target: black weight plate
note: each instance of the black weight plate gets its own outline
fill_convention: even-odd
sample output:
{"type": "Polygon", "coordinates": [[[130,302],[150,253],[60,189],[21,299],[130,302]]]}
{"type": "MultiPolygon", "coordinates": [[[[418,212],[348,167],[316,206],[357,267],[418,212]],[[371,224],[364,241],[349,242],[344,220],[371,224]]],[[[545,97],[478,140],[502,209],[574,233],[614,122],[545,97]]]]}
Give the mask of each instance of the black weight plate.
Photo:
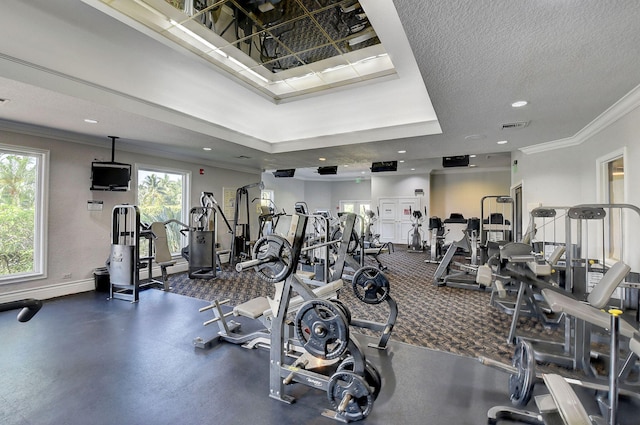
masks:
{"type": "Polygon", "coordinates": [[[349,309],[346,304],[342,301],[338,299],[331,299],[331,302],[337,306],[344,315],[347,320],[347,324],[350,324],[352,319],[352,315],[349,309]]]}
{"type": "Polygon", "coordinates": [[[363,378],[349,371],[341,371],[333,374],[329,380],[327,393],[330,404],[335,409],[337,414],[348,421],[357,421],[366,418],[370,413],[373,407],[374,398],[368,385],[363,378]],[[343,411],[339,410],[340,405],[348,394],[350,398],[343,411]]]}
{"type": "Polygon", "coordinates": [[[512,361],[512,366],[518,371],[510,375],[509,380],[509,385],[510,399],[515,406],[522,407],[526,406],[529,402],[531,398],[535,383],[536,374],[535,359],[532,346],[528,341],[521,341],[516,347],[512,361]]]}
{"type": "Polygon", "coordinates": [[[287,240],[277,235],[268,235],[258,240],[255,245],[253,251],[253,259],[264,259],[269,257],[272,261],[256,266],[255,269],[261,279],[270,283],[275,283],[285,280],[291,274],[292,270],[291,246],[287,240]]]}
{"type": "Polygon", "coordinates": [[[365,266],[356,271],[353,277],[352,286],[355,296],[362,301],[368,304],[378,304],[384,301],[388,298],[390,289],[389,282],[383,273],[377,268],[369,266],[365,266]]]}
{"type": "MultiPolygon", "coordinates": [[[[380,392],[382,383],[382,379],[380,374],[373,364],[366,360],[365,361],[365,374],[364,376],[365,380],[372,390],[372,394],[375,400],[378,396],[380,392]]],[[[338,372],[343,371],[354,372],[354,359],[351,355],[346,358],[341,362],[337,369],[338,372]]]]}
{"type": "Polygon", "coordinates": [[[307,352],[316,357],[329,360],[338,358],[346,351],[349,341],[349,326],[345,317],[339,308],[330,301],[319,299],[314,299],[306,302],[301,306],[297,313],[294,321],[296,334],[298,338],[307,352]]]}

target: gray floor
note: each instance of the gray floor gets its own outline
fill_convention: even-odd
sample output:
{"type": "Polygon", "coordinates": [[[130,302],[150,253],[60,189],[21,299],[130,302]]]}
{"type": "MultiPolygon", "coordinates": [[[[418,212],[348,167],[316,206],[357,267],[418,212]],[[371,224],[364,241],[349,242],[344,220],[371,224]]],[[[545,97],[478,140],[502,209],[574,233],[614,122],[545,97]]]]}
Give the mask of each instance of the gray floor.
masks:
{"type": "MultiPolygon", "coordinates": [[[[142,292],[140,304],[132,304],[120,300],[106,301],[106,294],[90,292],[46,302],[41,311],[28,323],[16,322],[16,311],[0,313],[0,423],[5,425],[22,424],[155,424],[332,424],[336,422],[320,415],[329,405],[325,393],[297,384],[289,388],[297,400],[292,406],[268,398],[268,352],[264,350],[247,350],[231,344],[220,344],[209,350],[196,349],[192,345],[193,337],[205,334],[201,323],[208,318],[197,311],[206,302],[178,295],[148,289],[142,292]]],[[[506,389],[507,375],[482,365],[474,359],[399,343],[392,342],[386,353],[367,348],[365,353],[383,375],[382,390],[369,417],[362,424],[486,424],[486,412],[492,405],[509,403],[506,389]]],[[[625,409],[627,420],[620,423],[636,423],[640,406],[635,401],[625,409]]]]}

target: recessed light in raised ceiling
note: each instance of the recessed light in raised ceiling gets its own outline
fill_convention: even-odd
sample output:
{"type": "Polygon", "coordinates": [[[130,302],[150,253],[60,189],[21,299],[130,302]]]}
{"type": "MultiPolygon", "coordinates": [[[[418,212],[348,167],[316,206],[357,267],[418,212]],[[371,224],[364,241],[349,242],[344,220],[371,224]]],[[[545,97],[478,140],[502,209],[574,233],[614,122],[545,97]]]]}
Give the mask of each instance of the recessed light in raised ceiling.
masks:
{"type": "Polygon", "coordinates": [[[86,118],[88,119],[84,119],[84,122],[91,124],[97,124],[98,122],[98,121],[94,119],[90,119],[86,118]]]}
{"type": "Polygon", "coordinates": [[[399,160],[399,163],[403,163],[406,161],[404,160],[399,160]]]}
{"type": "Polygon", "coordinates": [[[505,140],[501,140],[503,141],[498,141],[497,144],[502,145],[506,144],[509,142],[505,140]]]}
{"type": "Polygon", "coordinates": [[[326,161],[326,158],[322,157],[318,158],[319,161],[326,161]]]}
{"type": "Polygon", "coordinates": [[[476,158],[477,155],[473,154],[472,155],[471,153],[470,158],[476,158]]]}
{"type": "Polygon", "coordinates": [[[415,168],[412,168],[409,170],[414,171],[415,171],[415,168]]]}
{"type": "Polygon", "coordinates": [[[211,151],[213,149],[209,147],[203,147],[203,150],[207,151],[211,151]]]}
{"type": "Polygon", "coordinates": [[[474,164],[470,164],[469,167],[476,167],[476,165],[474,164]]]}
{"type": "Polygon", "coordinates": [[[399,154],[403,154],[406,153],[406,150],[399,150],[398,152],[399,154]]]}
{"type": "Polygon", "coordinates": [[[521,101],[516,101],[511,104],[512,107],[514,108],[518,108],[526,106],[528,103],[528,102],[524,100],[519,100],[521,101]]]}

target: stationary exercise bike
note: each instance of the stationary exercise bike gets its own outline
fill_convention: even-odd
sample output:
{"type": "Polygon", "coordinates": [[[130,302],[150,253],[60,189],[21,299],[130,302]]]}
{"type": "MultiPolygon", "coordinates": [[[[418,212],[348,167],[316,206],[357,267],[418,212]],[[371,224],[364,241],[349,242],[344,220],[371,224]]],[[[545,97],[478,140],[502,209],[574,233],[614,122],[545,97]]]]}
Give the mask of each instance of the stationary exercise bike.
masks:
{"type": "MultiPolygon", "coordinates": [[[[423,252],[424,248],[424,233],[421,228],[424,218],[422,212],[418,210],[416,210],[411,213],[412,229],[408,233],[408,252],[423,252]]],[[[425,215],[426,213],[426,207],[425,209],[425,215]]]]}

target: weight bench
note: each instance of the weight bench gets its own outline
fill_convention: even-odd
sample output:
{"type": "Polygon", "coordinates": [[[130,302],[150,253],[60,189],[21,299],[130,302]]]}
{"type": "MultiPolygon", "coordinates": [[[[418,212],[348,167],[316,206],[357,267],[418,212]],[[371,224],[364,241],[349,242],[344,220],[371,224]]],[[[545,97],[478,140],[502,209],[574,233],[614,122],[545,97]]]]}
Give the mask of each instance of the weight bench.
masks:
{"type": "MultiPolygon", "coordinates": [[[[511,323],[507,341],[510,345],[516,341],[516,331],[520,316],[535,317],[542,321],[544,325],[553,327],[558,326],[562,319],[562,315],[552,313],[548,307],[542,304],[542,297],[538,290],[553,287],[559,289],[550,279],[553,267],[564,253],[564,246],[558,246],[546,261],[538,255],[532,254],[530,245],[522,243],[507,243],[499,248],[500,273],[504,275],[504,279],[512,281],[519,281],[519,287],[517,293],[516,300],[507,299],[507,290],[502,279],[496,279],[491,298],[491,304],[512,315],[511,323]]],[[[485,282],[491,279],[491,269],[488,265],[480,266],[477,277],[485,282]]]]}
{"type": "MultiPolygon", "coordinates": [[[[590,371],[590,326],[594,325],[606,329],[609,325],[609,314],[601,310],[606,307],[613,293],[630,271],[630,267],[619,260],[609,269],[587,297],[587,304],[570,296],[548,288],[542,290],[541,293],[552,312],[561,313],[575,319],[575,334],[571,359],[563,355],[556,356],[552,354],[545,355],[544,360],[579,369],[586,372],[590,371]]],[[[629,339],[633,338],[636,329],[626,321],[621,321],[620,334],[629,339]]]]}
{"type": "MultiPolygon", "coordinates": [[[[220,302],[215,300],[208,306],[201,308],[200,313],[211,309],[216,317],[203,323],[204,327],[213,323],[218,323],[220,329],[217,337],[207,340],[197,336],[194,340],[194,345],[199,348],[208,348],[214,340],[220,339],[236,344],[244,344],[248,348],[253,348],[259,344],[266,345],[270,344],[270,332],[274,316],[278,309],[283,288],[284,282],[276,283],[275,300],[268,297],[258,297],[235,306],[231,311],[226,313],[222,312],[222,305],[229,303],[228,299],[220,302]],[[229,316],[244,317],[260,321],[265,329],[245,335],[239,334],[240,324],[232,320],[226,320],[229,316]]],[[[343,280],[339,279],[325,285],[316,287],[312,290],[316,298],[326,300],[337,297],[338,292],[343,286],[343,280]]],[[[305,301],[303,297],[299,295],[290,299],[288,313],[294,313],[305,301]]]]}
{"type": "MultiPolygon", "coordinates": [[[[598,400],[605,413],[602,417],[588,414],[570,382],[589,388],[584,382],[569,379],[557,374],[543,374],[542,378],[550,394],[535,396],[535,402],[540,413],[523,410],[508,406],[495,406],[488,411],[488,424],[497,424],[499,420],[517,421],[521,423],[540,425],[561,423],[566,425],[616,425],[618,392],[623,393],[617,386],[617,381],[610,379],[608,390],[609,400],[605,403],[603,399],[598,400]],[[558,414],[560,422],[553,416],[558,414]]],[[[629,341],[630,356],[640,357],[640,334],[636,332],[629,341]]],[[[613,334],[612,345],[616,342],[612,353],[617,351],[617,334],[613,334]]],[[[625,321],[618,319],[619,329],[621,334],[625,321]]],[[[608,326],[612,327],[611,315],[604,313],[608,318],[608,326]]]]}
{"type": "Polygon", "coordinates": [[[388,268],[382,264],[378,257],[384,253],[389,253],[389,254],[393,252],[393,243],[388,242],[376,247],[363,248],[364,255],[371,257],[377,262],[379,270],[383,271],[388,268]]]}

